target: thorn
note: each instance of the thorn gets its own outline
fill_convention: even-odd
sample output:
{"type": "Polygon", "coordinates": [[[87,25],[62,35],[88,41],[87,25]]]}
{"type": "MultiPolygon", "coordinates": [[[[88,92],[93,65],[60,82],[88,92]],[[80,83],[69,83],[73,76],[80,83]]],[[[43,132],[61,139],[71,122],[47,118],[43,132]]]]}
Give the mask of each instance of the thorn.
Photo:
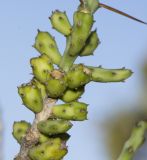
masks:
{"type": "Polygon", "coordinates": [[[41,32],[38,28],[37,31],[38,33],[41,32]]]}
{"type": "Polygon", "coordinates": [[[35,48],[35,44],[31,46],[33,47],[34,48],[35,48]]]}
{"type": "Polygon", "coordinates": [[[123,80],[120,82],[125,83],[125,80],[123,80]]]}
{"type": "Polygon", "coordinates": [[[147,23],[134,17],[119,10],[104,4],[100,3],[99,2],[99,7],[101,7],[109,10],[116,13],[131,19],[141,23],[143,24],[147,24],[147,23]]]}

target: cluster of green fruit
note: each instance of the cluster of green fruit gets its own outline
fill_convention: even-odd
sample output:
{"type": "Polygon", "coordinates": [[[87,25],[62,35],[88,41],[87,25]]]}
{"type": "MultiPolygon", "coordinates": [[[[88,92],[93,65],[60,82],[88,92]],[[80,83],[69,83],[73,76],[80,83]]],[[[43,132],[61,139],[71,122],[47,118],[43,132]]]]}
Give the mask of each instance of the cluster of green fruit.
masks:
{"type": "MultiPolygon", "coordinates": [[[[30,62],[32,67],[34,77],[28,84],[24,84],[18,87],[18,92],[25,106],[36,114],[40,113],[43,109],[45,99],[50,98],[63,100],[64,104],[56,105],[51,108],[51,114],[48,120],[44,121],[40,121],[37,125],[38,131],[40,132],[40,136],[37,144],[28,152],[30,159],[35,160],[61,160],[65,156],[67,152],[67,148],[65,142],[68,140],[69,136],[66,132],[72,127],[71,121],[82,121],[87,119],[87,104],[78,101],[84,92],[84,89],[87,84],[92,81],[97,82],[119,82],[124,80],[131,76],[132,72],[124,68],[120,69],[104,69],[101,67],[97,67],[87,66],[83,64],[74,64],[74,62],[78,56],[88,56],[93,54],[99,43],[99,39],[96,30],[92,31],[92,27],[94,22],[93,15],[93,11],[88,8],[80,6],[74,14],[73,23],[73,27],[70,23],[65,12],[55,11],[50,18],[51,23],[54,29],[55,29],[64,35],[67,39],[67,43],[64,55],[62,57],[59,51],[55,39],[47,32],[38,31],[35,41],[34,48],[38,50],[42,55],[38,57],[32,58],[30,62]]],[[[17,141],[21,144],[27,132],[32,125],[27,122],[21,121],[19,122],[15,122],[13,126],[13,135],[17,141]]]]}

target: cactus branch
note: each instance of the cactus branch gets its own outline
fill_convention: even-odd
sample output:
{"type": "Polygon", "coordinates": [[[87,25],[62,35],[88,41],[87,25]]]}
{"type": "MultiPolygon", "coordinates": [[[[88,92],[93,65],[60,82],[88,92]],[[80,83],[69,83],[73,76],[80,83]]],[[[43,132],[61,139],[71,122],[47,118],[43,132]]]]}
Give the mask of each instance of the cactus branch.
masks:
{"type": "Polygon", "coordinates": [[[78,55],[74,56],[69,55],[69,50],[70,46],[71,36],[68,36],[66,39],[66,48],[63,56],[61,60],[60,65],[59,65],[61,69],[63,69],[66,73],[68,71],[73,64],[77,57],[77,56],[78,55]]]}
{"type": "Polygon", "coordinates": [[[89,66],[91,67],[88,66],[88,68],[92,71],[91,80],[91,81],[98,82],[106,83],[109,82],[125,82],[123,81],[130,77],[133,73],[131,70],[127,69],[123,68],[125,67],[118,69],[105,69],[100,66],[98,67],[93,67],[89,66]]]}
{"type": "Polygon", "coordinates": [[[37,124],[41,121],[46,120],[50,117],[51,113],[51,107],[55,105],[56,101],[55,99],[45,99],[44,101],[44,105],[43,110],[39,113],[35,115],[35,118],[33,123],[31,127],[24,138],[23,139],[21,145],[20,151],[16,158],[13,160],[30,160],[29,156],[28,158],[28,153],[31,148],[36,144],[38,143],[39,137],[39,130],[38,132],[37,124]]]}
{"type": "Polygon", "coordinates": [[[125,143],[121,153],[118,159],[116,160],[133,160],[134,154],[138,148],[142,145],[145,139],[145,133],[147,129],[147,121],[142,121],[138,123],[133,130],[131,135],[127,142],[125,143]]]}

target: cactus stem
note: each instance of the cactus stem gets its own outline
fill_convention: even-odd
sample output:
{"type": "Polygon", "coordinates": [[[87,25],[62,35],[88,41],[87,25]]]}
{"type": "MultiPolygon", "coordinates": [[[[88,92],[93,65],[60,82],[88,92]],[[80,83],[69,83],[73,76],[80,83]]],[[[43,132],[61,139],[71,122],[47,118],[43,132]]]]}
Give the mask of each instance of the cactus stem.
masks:
{"type": "Polygon", "coordinates": [[[68,53],[71,44],[70,43],[71,36],[68,36],[66,39],[66,45],[67,43],[66,48],[64,54],[61,60],[60,65],[59,65],[61,69],[62,69],[66,72],[68,72],[68,71],[73,64],[77,57],[78,56],[73,56],[69,55],[69,51],[68,53]]]}
{"type": "Polygon", "coordinates": [[[144,143],[145,137],[145,133],[147,129],[147,121],[142,121],[138,123],[134,128],[130,137],[126,142],[124,145],[124,146],[120,155],[117,160],[133,160],[134,155],[137,149],[144,143]]]}
{"type": "Polygon", "coordinates": [[[44,105],[43,110],[39,113],[35,115],[35,118],[33,123],[31,127],[24,138],[23,139],[21,145],[20,151],[19,153],[14,160],[30,160],[29,156],[28,158],[28,153],[31,148],[36,144],[38,143],[39,137],[40,134],[38,130],[37,125],[40,121],[47,120],[51,115],[51,110],[52,106],[54,106],[56,102],[56,100],[54,99],[45,99],[44,101],[44,105]]]}

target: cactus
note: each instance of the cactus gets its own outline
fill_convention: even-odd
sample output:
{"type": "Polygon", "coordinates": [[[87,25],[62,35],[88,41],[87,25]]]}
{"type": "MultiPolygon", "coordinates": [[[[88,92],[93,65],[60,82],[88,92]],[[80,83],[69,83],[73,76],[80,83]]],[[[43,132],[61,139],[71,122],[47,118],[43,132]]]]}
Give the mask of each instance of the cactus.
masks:
{"type": "Polygon", "coordinates": [[[65,12],[61,12],[57,10],[58,11],[53,12],[51,17],[49,17],[50,20],[53,28],[57,30],[59,32],[66,36],[70,35],[71,31],[71,27],[72,28],[67,16],[65,12]]]}
{"type": "Polygon", "coordinates": [[[43,108],[43,101],[40,89],[36,88],[38,87],[30,83],[27,84],[24,84],[19,87],[18,88],[18,92],[22,99],[24,105],[31,110],[36,113],[40,112],[43,108]]]}
{"type": "Polygon", "coordinates": [[[64,140],[63,142],[60,138],[55,138],[53,139],[49,139],[49,141],[41,144],[37,146],[32,148],[33,149],[30,149],[29,153],[29,157],[34,160],[60,160],[66,155],[67,151],[66,145],[64,144],[64,140]]]}
{"type": "Polygon", "coordinates": [[[70,103],[58,105],[52,107],[52,113],[55,118],[59,118],[67,120],[80,121],[86,120],[87,118],[87,104],[78,102],[72,102],[70,103]]]}
{"type": "Polygon", "coordinates": [[[43,134],[48,135],[54,135],[64,133],[68,131],[72,126],[72,125],[69,121],[61,120],[52,120],[51,119],[44,121],[40,121],[37,126],[38,126],[38,130],[43,134]]]}
{"type": "Polygon", "coordinates": [[[22,142],[23,138],[26,134],[28,130],[31,126],[31,124],[25,121],[21,121],[19,122],[14,122],[13,127],[13,133],[12,133],[14,137],[18,142],[20,145],[22,142]]]}
{"type": "MultiPolygon", "coordinates": [[[[87,104],[78,101],[82,94],[84,94],[84,89],[87,84],[93,81],[96,82],[122,82],[129,78],[133,73],[131,70],[123,68],[119,69],[106,69],[99,67],[90,66],[83,64],[74,64],[75,60],[80,56],[83,57],[92,55],[100,42],[97,34],[97,30],[92,31],[92,27],[94,22],[94,14],[100,7],[107,8],[112,10],[112,8],[100,3],[96,0],[80,0],[80,5],[73,15],[73,25],[71,25],[65,12],[56,11],[52,13],[50,20],[53,28],[62,34],[66,37],[66,47],[63,55],[60,54],[54,37],[49,33],[38,30],[38,33],[35,39],[35,44],[32,46],[40,52],[41,56],[30,59],[34,78],[29,83],[21,85],[18,89],[18,92],[25,106],[35,113],[35,119],[31,125],[23,121],[14,123],[13,130],[13,134],[15,138],[21,145],[20,151],[14,160],[61,160],[67,153],[67,148],[66,143],[70,136],[66,133],[72,126],[71,121],[82,121],[87,120],[88,115],[87,108],[87,104]],[[57,100],[59,99],[66,103],[56,105],[57,100]]],[[[141,129],[137,129],[135,136],[142,136],[142,125],[141,129]]],[[[126,152],[126,146],[124,150],[126,152]]]]}
{"type": "Polygon", "coordinates": [[[80,54],[81,58],[82,56],[86,56],[93,55],[94,52],[97,47],[100,43],[96,30],[94,31],[92,31],[89,36],[87,40],[86,39],[86,44],[81,51],[80,54]]]}
{"type": "Polygon", "coordinates": [[[147,129],[147,123],[146,121],[142,121],[138,123],[134,128],[130,137],[125,144],[120,155],[117,160],[133,160],[134,154],[139,147],[144,143],[145,139],[145,133],[147,129]]]}

